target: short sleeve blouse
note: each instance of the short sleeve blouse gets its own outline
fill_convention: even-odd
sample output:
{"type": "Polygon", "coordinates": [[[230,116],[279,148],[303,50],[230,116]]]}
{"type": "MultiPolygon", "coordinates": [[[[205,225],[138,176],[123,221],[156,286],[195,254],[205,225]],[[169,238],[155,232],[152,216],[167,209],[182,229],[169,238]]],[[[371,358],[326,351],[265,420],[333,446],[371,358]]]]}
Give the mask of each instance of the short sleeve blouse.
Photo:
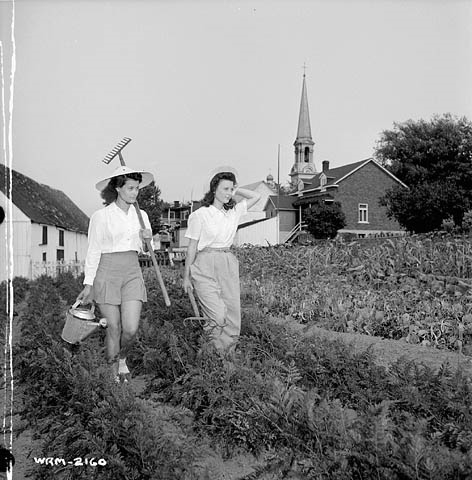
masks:
{"type": "Polygon", "coordinates": [[[185,237],[191,239],[198,240],[197,250],[200,251],[207,247],[214,248],[227,248],[231,246],[233,242],[241,216],[247,213],[247,202],[245,199],[236,204],[234,208],[227,210],[220,210],[212,205],[208,207],[201,207],[190,215],[188,221],[188,228],[185,237]]]}

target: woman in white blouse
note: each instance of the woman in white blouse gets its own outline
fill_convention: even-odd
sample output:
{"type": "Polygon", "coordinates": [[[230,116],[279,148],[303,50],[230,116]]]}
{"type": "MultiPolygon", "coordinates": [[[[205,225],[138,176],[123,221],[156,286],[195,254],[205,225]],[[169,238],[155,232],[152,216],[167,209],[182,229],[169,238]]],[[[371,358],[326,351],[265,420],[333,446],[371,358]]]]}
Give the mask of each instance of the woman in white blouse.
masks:
{"type": "Polygon", "coordinates": [[[184,291],[194,288],[196,292],[204,314],[211,322],[205,326],[215,347],[222,352],[229,350],[237,339],[240,333],[241,322],[240,305],[239,262],[230,250],[241,216],[260,199],[260,194],[246,189],[236,188],[236,178],[233,169],[225,167],[210,180],[210,188],[203,200],[203,206],[189,216],[186,237],[190,239],[186,257],[183,285],[184,291]],[[236,204],[234,199],[236,193],[244,199],[236,204]]]}
{"type": "Polygon", "coordinates": [[[141,209],[141,214],[146,228],[142,230],[134,204],[137,198],[139,190],[153,181],[153,175],[147,172],[133,170],[125,166],[117,168],[111,176],[97,183],[96,187],[100,192],[106,206],[93,214],[90,220],[88,235],[88,250],[85,262],[84,288],[76,299],[82,303],[89,303],[94,301],[99,305],[100,311],[107,320],[106,348],[108,361],[111,365],[113,375],[116,381],[120,381],[120,377],[125,381],[130,372],[126,364],[126,356],[137,332],[142,305],[147,299],[145,286],[138,259],[138,252],[145,250],[144,239],[152,239],[152,231],[147,214],[141,209]]]}

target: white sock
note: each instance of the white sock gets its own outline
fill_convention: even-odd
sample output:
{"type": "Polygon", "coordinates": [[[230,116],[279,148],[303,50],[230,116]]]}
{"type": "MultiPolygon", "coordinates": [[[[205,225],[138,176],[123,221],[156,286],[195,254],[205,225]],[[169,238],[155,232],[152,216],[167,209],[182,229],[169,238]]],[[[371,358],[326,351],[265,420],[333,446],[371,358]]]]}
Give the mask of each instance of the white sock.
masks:
{"type": "Polygon", "coordinates": [[[118,368],[119,373],[123,374],[127,374],[130,373],[126,363],[126,358],[120,358],[119,361],[119,370],[118,368]]]}

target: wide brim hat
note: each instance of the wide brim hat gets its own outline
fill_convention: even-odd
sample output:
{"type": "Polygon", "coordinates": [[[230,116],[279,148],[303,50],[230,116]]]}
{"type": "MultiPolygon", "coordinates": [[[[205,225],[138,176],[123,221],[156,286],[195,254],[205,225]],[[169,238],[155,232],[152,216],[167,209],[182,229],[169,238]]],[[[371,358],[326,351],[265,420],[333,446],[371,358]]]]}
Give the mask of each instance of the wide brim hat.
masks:
{"type": "Polygon", "coordinates": [[[228,172],[233,173],[236,179],[237,182],[239,174],[238,171],[234,168],[230,166],[220,166],[211,171],[208,177],[207,185],[210,185],[210,183],[214,176],[218,174],[219,173],[228,172]]]}
{"type": "Polygon", "coordinates": [[[127,175],[133,173],[140,173],[142,176],[142,180],[139,185],[139,189],[143,188],[148,185],[154,181],[153,175],[149,172],[138,170],[133,169],[126,166],[118,166],[112,174],[101,180],[96,184],[96,190],[102,191],[109,183],[110,179],[122,175],[127,175]]]}

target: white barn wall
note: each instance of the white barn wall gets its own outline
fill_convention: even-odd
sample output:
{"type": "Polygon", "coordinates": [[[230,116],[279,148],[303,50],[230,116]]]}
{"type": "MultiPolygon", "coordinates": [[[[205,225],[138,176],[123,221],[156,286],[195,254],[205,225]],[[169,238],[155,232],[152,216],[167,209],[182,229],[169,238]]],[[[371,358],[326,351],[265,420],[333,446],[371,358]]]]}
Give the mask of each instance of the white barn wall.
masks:
{"type": "Polygon", "coordinates": [[[246,244],[267,246],[268,245],[275,245],[278,241],[278,217],[274,217],[263,221],[238,229],[234,241],[234,245],[239,246],[246,244]]]}
{"type": "Polygon", "coordinates": [[[84,261],[87,251],[87,236],[86,234],[64,230],[64,246],[59,246],[59,233],[60,229],[54,226],[32,223],[31,257],[33,262],[38,262],[43,260],[43,253],[46,253],[46,261],[56,261],[57,250],[60,249],[64,250],[64,259],[66,262],[75,260],[84,261]],[[43,226],[47,227],[48,233],[47,244],[42,245],[42,236],[43,226]]]}
{"type": "Polygon", "coordinates": [[[31,256],[30,252],[31,238],[31,221],[21,210],[12,204],[12,218],[8,218],[9,210],[7,206],[8,201],[6,196],[0,191],[0,205],[4,209],[7,216],[4,221],[0,226],[0,235],[2,247],[0,254],[0,281],[7,280],[7,263],[9,263],[11,255],[13,259],[13,276],[20,276],[29,277],[31,273],[31,256]],[[12,239],[6,239],[7,229],[7,222],[12,222],[12,239]],[[10,240],[13,244],[13,252],[10,252],[10,240]]]}

